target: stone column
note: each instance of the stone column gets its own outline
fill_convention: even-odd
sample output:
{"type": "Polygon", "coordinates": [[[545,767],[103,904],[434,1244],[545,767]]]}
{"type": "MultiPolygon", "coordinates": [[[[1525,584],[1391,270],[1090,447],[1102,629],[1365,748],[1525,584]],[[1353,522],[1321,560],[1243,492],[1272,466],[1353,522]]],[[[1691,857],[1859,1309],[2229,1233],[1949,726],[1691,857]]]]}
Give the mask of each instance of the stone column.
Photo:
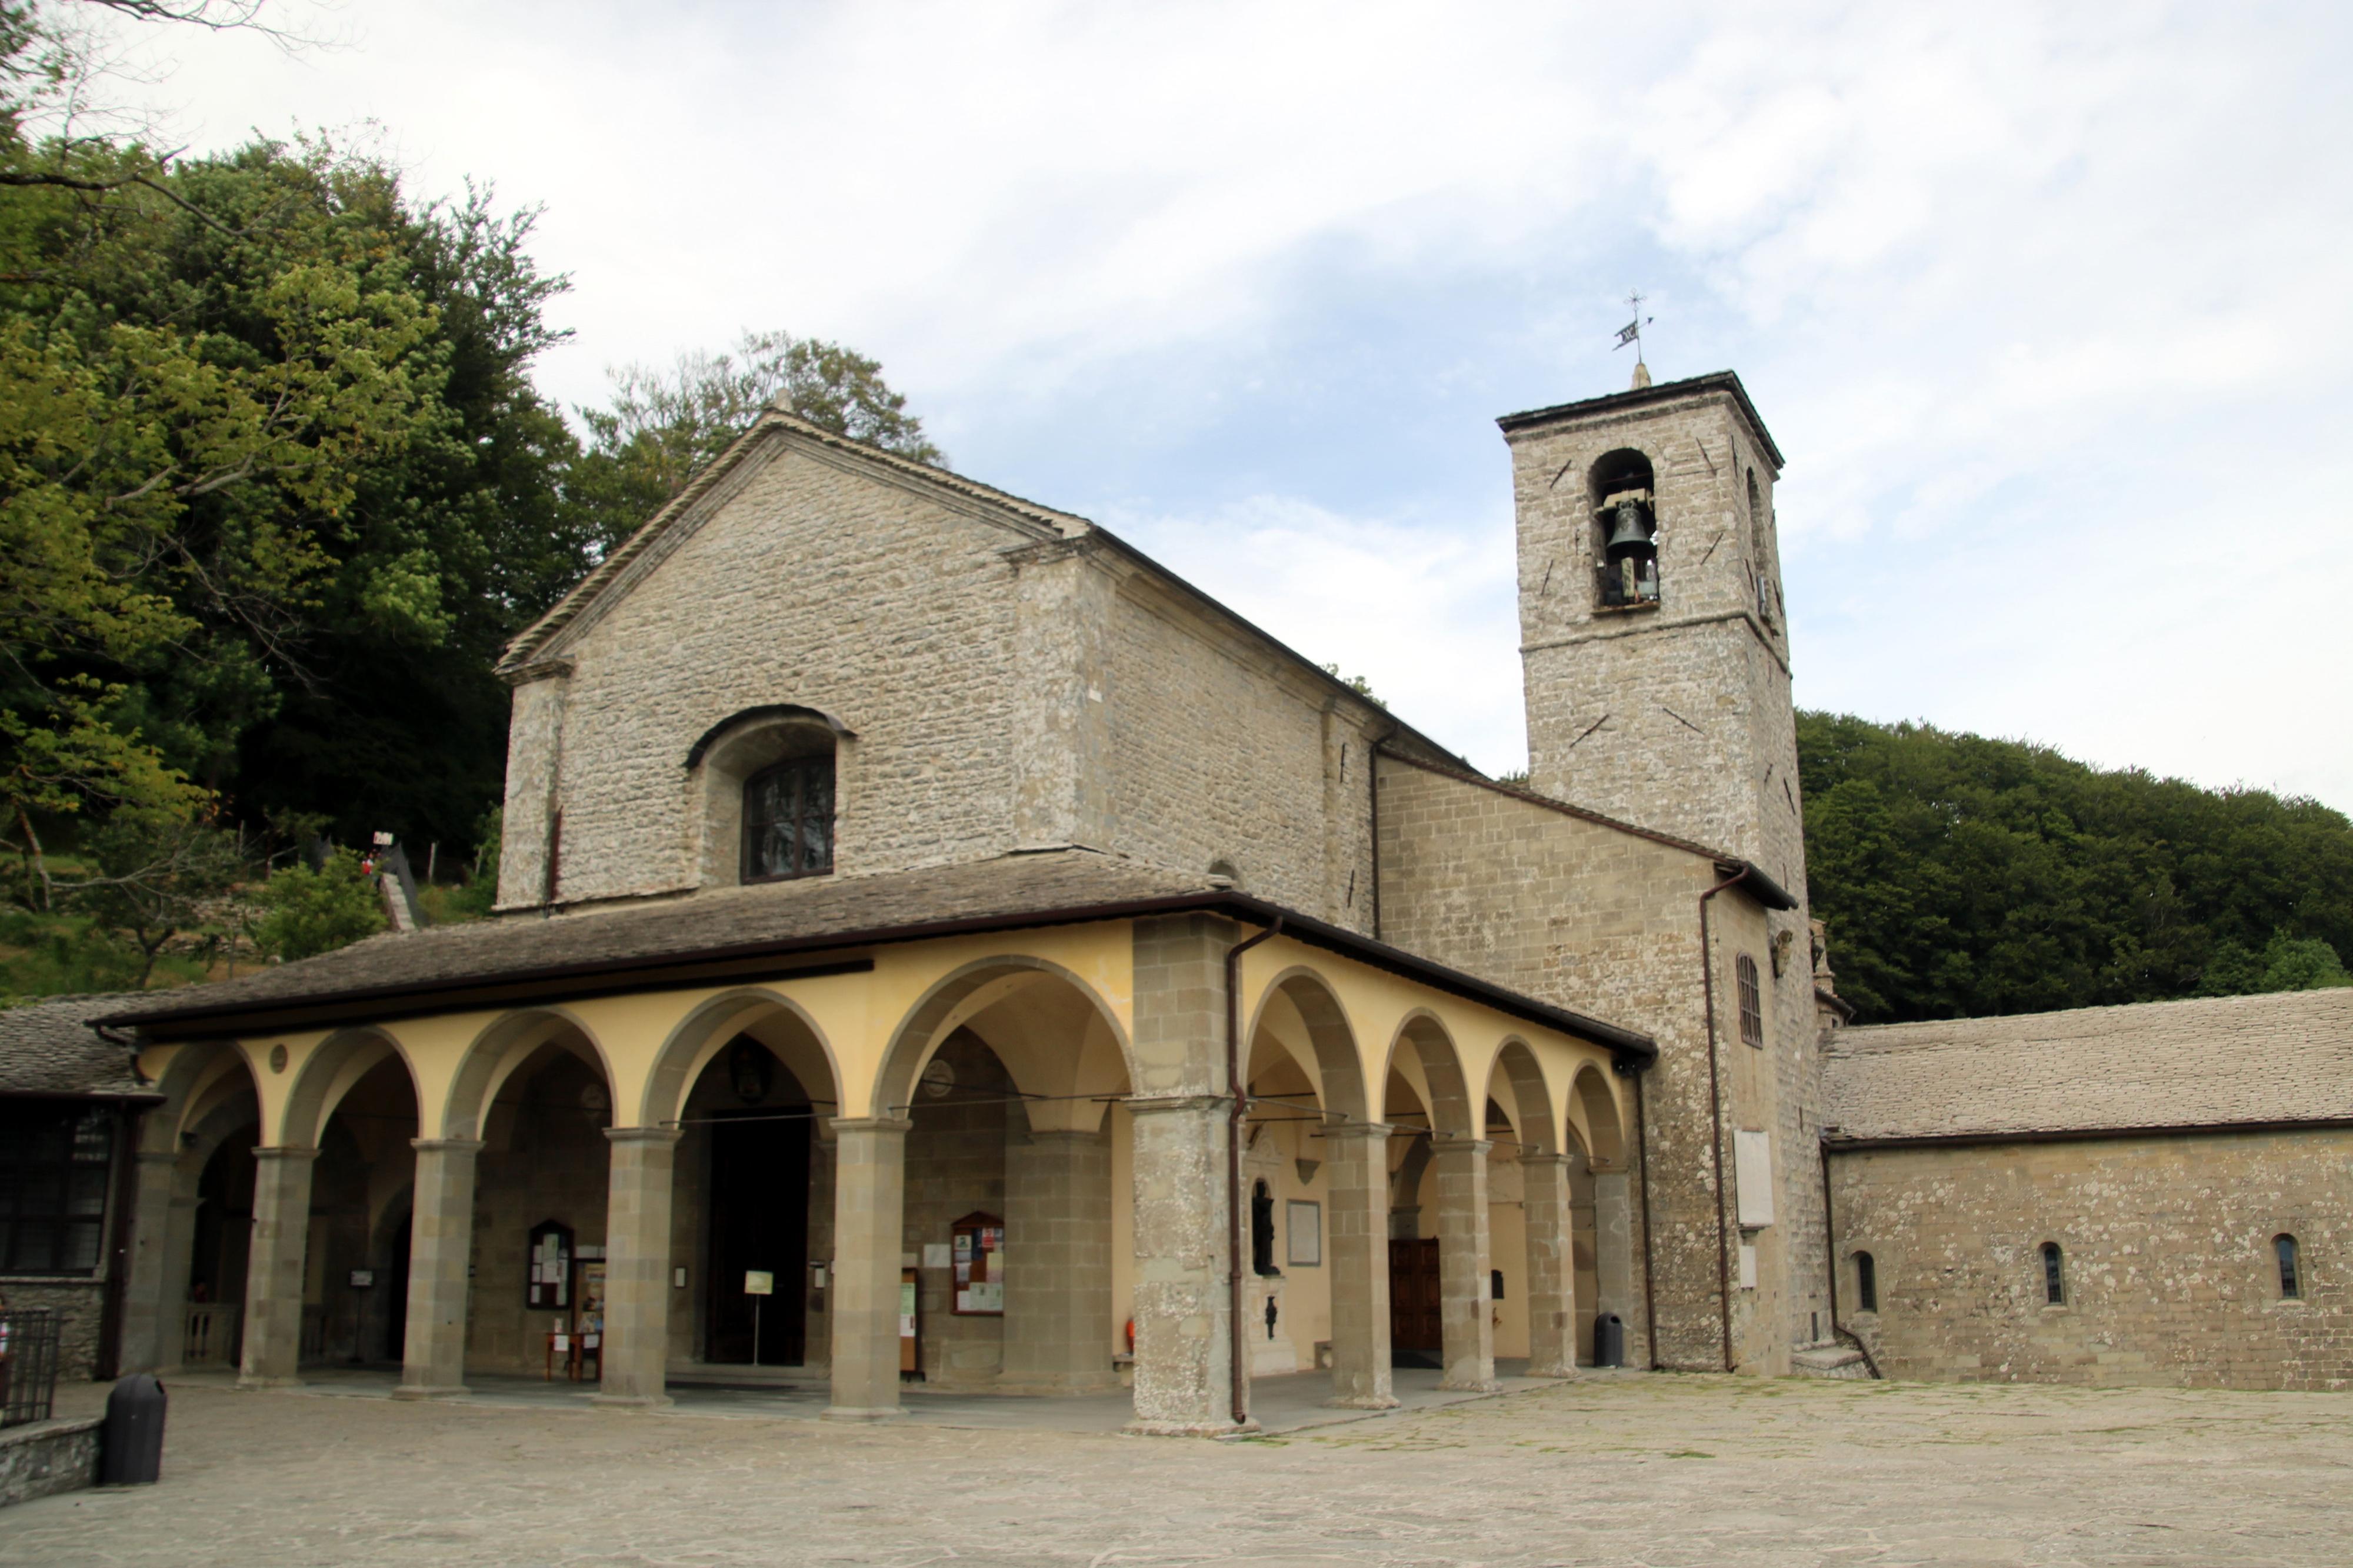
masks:
{"type": "Polygon", "coordinates": [[[1230,1268],[1233,1240],[1226,1157],[1231,1101],[1223,1096],[1203,1095],[1128,1100],[1134,1129],[1133,1154],[1135,1351],[1133,1432],[1160,1435],[1211,1434],[1236,1431],[1232,1393],[1230,1268]]]}
{"type": "Polygon", "coordinates": [[[133,1223],[122,1308],[120,1365],[123,1374],[175,1368],[180,1363],[185,1334],[185,1260],[193,1242],[194,1203],[178,1205],[179,1158],[175,1152],[141,1152],[136,1157],[133,1178],[133,1223]],[[181,1222],[175,1237],[174,1221],[181,1222]]]}
{"type": "Polygon", "coordinates": [[[239,1386],[252,1388],[297,1385],[305,1283],[305,1270],[312,1168],[319,1151],[306,1147],[257,1147],[257,1172],[239,1386]]]}
{"type": "Polygon", "coordinates": [[[597,1405],[653,1408],[667,1405],[666,1384],[670,1295],[672,1176],[679,1128],[615,1127],[605,1130],[610,1144],[607,1236],[607,1304],[597,1405]]]}
{"type": "Polygon", "coordinates": [[[1632,1242],[1632,1208],[1630,1173],[1624,1167],[1589,1163],[1595,1194],[1595,1226],[1594,1232],[1597,1312],[1615,1312],[1623,1320],[1628,1365],[1640,1367],[1651,1364],[1652,1351],[1644,1339],[1644,1320],[1637,1297],[1632,1242]]]}
{"type": "Polygon", "coordinates": [[[833,1119],[836,1143],[834,1258],[829,1302],[832,1317],[831,1402],[824,1415],[835,1420],[881,1420],[899,1416],[901,1273],[903,1245],[905,1140],[913,1123],[906,1118],[833,1119]]]}
{"type": "Polygon", "coordinates": [[[1576,1334],[1575,1279],[1571,1231],[1570,1162],[1563,1155],[1525,1154],[1518,1161],[1523,1173],[1530,1352],[1528,1376],[1569,1377],[1576,1370],[1576,1334]]]}
{"type": "Polygon", "coordinates": [[[484,1145],[478,1140],[414,1140],[411,1146],[417,1151],[402,1381],[394,1397],[417,1399],[465,1394],[463,1380],[477,1155],[484,1145]]]}
{"type": "Polygon", "coordinates": [[[1440,1387],[1449,1390],[1486,1391],[1494,1389],[1487,1171],[1489,1141],[1440,1134],[1431,1139],[1437,1175],[1444,1374],[1440,1387]]]}
{"type": "Polygon", "coordinates": [[[1036,1130],[1009,1135],[1007,1152],[1007,1246],[1014,1261],[1007,1278],[1001,1387],[1029,1391],[1060,1393],[1094,1392],[1117,1386],[1112,1362],[1110,1143],[1099,1131],[1036,1130]]]}
{"type": "Polygon", "coordinates": [[[1329,1405],[1344,1408],[1383,1409],[1394,1407],[1388,1279],[1389,1198],[1387,1154],[1390,1129],[1384,1124],[1327,1122],[1324,1131],[1331,1170],[1324,1250],[1331,1301],[1333,1391],[1329,1405]]]}

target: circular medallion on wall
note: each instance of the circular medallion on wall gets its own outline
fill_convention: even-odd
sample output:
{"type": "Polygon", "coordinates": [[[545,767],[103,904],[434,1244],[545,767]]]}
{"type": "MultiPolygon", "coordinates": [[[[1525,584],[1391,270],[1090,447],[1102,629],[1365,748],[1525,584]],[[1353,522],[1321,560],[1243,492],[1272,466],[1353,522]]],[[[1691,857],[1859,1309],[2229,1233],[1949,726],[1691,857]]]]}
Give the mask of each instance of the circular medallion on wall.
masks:
{"type": "Polygon", "coordinates": [[[934,1099],[944,1098],[955,1086],[955,1074],[951,1063],[936,1058],[922,1072],[921,1080],[924,1095],[934,1099]]]}
{"type": "Polygon", "coordinates": [[[271,1071],[275,1074],[282,1073],[286,1069],[289,1060],[288,1048],[282,1042],[272,1047],[269,1056],[269,1064],[271,1071]]]}

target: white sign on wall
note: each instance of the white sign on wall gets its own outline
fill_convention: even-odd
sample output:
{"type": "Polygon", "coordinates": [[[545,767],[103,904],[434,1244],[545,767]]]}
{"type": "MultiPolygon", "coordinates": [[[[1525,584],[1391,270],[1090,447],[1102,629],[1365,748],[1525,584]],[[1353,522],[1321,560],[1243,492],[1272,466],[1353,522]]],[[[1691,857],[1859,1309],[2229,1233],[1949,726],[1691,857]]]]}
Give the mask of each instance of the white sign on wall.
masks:
{"type": "Polygon", "coordinates": [[[1734,1133],[1735,1166],[1738,1224],[1743,1230],[1767,1227],[1773,1223],[1773,1191],[1770,1134],[1761,1131],[1739,1130],[1734,1133]]]}

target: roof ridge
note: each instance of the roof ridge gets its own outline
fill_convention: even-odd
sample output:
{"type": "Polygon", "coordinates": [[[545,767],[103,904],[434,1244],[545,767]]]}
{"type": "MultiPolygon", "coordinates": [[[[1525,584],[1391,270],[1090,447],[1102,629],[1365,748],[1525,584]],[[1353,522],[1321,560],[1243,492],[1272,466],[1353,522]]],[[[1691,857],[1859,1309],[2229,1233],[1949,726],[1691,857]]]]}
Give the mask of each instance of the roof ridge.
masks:
{"type": "Polygon", "coordinates": [[[1389,751],[1379,747],[1379,754],[1440,775],[1501,794],[1559,813],[1716,861],[1746,867],[1751,864],[1748,858],[1621,819],[1529,789],[1389,751]]]}

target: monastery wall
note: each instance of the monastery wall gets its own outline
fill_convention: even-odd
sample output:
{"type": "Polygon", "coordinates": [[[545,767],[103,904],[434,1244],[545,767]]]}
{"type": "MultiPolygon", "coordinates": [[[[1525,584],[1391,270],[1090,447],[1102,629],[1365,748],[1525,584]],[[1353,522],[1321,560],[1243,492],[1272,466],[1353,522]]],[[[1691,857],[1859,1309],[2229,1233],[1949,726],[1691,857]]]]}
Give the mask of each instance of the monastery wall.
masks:
{"type": "Polygon", "coordinates": [[[2313,1128],[2284,1131],[2130,1135],[2042,1142],[1979,1143],[1833,1152],[1831,1163],[1840,1272],[1841,1321],[1867,1342],[1885,1376],[1905,1379],[2344,1390],[2353,1385],[2353,1130],[2313,1128]],[[2284,1299],[2273,1239],[2283,1233],[2297,1238],[2300,1299],[2284,1299]],[[2047,1302],[2042,1247],[2051,1241],[2063,1248],[2063,1302],[2047,1302]],[[1879,1310],[1859,1310],[1856,1252],[1872,1254],[1879,1310]]]}

